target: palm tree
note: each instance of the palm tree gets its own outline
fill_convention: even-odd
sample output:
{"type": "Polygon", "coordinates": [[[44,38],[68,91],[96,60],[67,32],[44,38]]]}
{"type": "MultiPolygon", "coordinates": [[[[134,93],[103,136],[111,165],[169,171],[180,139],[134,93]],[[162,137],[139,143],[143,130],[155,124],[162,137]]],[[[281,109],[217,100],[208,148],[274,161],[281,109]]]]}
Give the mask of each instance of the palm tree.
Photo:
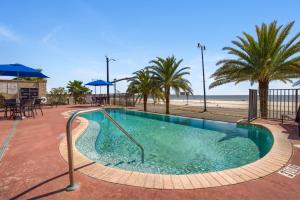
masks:
{"type": "MultiPolygon", "coordinates": [[[[18,77],[20,78],[15,78],[12,80],[22,80],[31,81],[35,81],[46,80],[46,78],[32,77],[18,77]]],[[[42,72],[44,70],[40,68],[35,69],[39,72],[42,72]]]]}
{"type": "Polygon", "coordinates": [[[166,114],[169,114],[170,92],[172,88],[176,93],[178,95],[181,89],[182,90],[186,92],[191,93],[192,93],[192,90],[190,86],[191,85],[189,81],[187,79],[183,78],[184,75],[188,75],[191,74],[187,71],[191,68],[187,67],[180,68],[180,64],[181,64],[183,60],[182,59],[177,62],[175,57],[173,55],[172,57],[168,57],[165,59],[159,57],[155,60],[150,61],[150,64],[152,64],[151,68],[157,82],[159,84],[163,91],[166,104],[166,114]]]}
{"type": "Polygon", "coordinates": [[[73,97],[74,99],[75,104],[80,103],[84,103],[84,101],[83,96],[91,93],[91,90],[85,86],[84,86],[82,81],[75,80],[73,81],[69,81],[67,85],[68,91],[73,97]]]}
{"type": "Polygon", "coordinates": [[[131,80],[131,82],[128,87],[127,92],[131,94],[138,94],[136,101],[140,101],[142,98],[143,100],[144,111],[147,111],[147,105],[148,97],[153,93],[155,86],[154,88],[154,83],[153,76],[147,68],[138,71],[133,74],[135,75],[131,80]]]}
{"type": "Polygon", "coordinates": [[[56,88],[53,88],[50,90],[49,99],[50,102],[56,104],[65,104],[67,101],[67,92],[64,87],[60,87],[56,88]]]}
{"type": "Polygon", "coordinates": [[[151,93],[150,91],[150,96],[152,97],[154,105],[155,105],[155,103],[160,101],[160,100],[164,101],[164,94],[162,88],[160,86],[159,82],[155,81],[155,78],[152,85],[151,93]]]}
{"type": "Polygon", "coordinates": [[[239,83],[243,81],[250,81],[251,84],[258,83],[261,117],[266,119],[268,111],[268,93],[269,83],[274,80],[279,80],[285,83],[287,82],[291,82],[290,78],[298,78],[300,75],[300,58],[298,54],[300,51],[300,42],[298,40],[300,33],[298,33],[285,42],[293,26],[294,22],[289,23],[285,26],[278,26],[276,20],[268,25],[264,23],[260,26],[256,26],[256,38],[247,33],[243,32],[243,37],[238,36],[238,41],[232,41],[234,47],[224,47],[223,50],[225,50],[236,58],[222,60],[217,63],[220,67],[211,77],[214,78],[214,82],[209,86],[212,88],[227,83],[232,82],[239,83]]]}

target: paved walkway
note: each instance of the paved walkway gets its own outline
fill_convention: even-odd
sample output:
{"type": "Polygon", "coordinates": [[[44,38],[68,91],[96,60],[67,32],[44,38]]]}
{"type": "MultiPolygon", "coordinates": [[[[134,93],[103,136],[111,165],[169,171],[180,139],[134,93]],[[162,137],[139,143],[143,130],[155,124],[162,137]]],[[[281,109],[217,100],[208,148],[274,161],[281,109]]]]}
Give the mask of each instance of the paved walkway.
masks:
{"type": "MultiPolygon", "coordinates": [[[[74,173],[77,181],[81,184],[80,189],[74,192],[66,192],[65,187],[68,183],[67,164],[60,155],[58,147],[61,140],[65,134],[65,127],[67,119],[62,116],[61,113],[75,108],[71,106],[61,106],[63,107],[45,109],[45,113],[43,117],[40,115],[34,119],[21,120],[17,127],[16,131],[9,144],[9,147],[0,163],[0,199],[37,199],[41,198],[50,199],[173,199],[235,199],[239,200],[244,199],[285,199],[290,200],[300,199],[300,174],[293,179],[290,179],[276,173],[260,179],[235,185],[204,189],[186,190],[168,190],[146,189],[137,187],[120,185],[97,180],[89,177],[79,172],[74,173]]],[[[287,125],[281,126],[286,132],[293,143],[300,144],[299,137],[293,132],[294,127],[287,125]]],[[[290,163],[300,165],[300,149],[295,147],[290,163]]],[[[0,121],[1,134],[9,132],[10,128],[7,124],[12,122],[0,121]]]]}
{"type": "Polygon", "coordinates": [[[10,120],[6,120],[4,121],[0,121],[1,128],[0,129],[0,144],[2,144],[7,136],[7,133],[8,135],[10,129],[11,129],[14,122],[15,121],[10,120]]]}

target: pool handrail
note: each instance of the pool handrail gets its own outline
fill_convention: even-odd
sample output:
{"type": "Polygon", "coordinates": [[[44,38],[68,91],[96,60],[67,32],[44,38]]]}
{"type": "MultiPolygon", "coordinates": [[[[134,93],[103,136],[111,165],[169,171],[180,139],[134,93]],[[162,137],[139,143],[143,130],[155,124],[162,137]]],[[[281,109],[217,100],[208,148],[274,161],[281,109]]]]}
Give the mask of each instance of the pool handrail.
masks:
{"type": "Polygon", "coordinates": [[[96,109],[80,110],[79,110],[75,112],[69,117],[66,128],[67,146],[68,153],[69,173],[69,179],[70,183],[65,190],[69,191],[73,191],[79,188],[79,184],[76,184],[74,180],[74,168],[73,151],[72,132],[72,123],[74,120],[78,115],[90,112],[99,111],[115,125],[126,136],[135,144],[140,148],[141,152],[141,160],[143,164],[144,162],[144,150],[143,146],[136,141],[121,125],[117,122],[102,108],[94,108],[96,109]]]}

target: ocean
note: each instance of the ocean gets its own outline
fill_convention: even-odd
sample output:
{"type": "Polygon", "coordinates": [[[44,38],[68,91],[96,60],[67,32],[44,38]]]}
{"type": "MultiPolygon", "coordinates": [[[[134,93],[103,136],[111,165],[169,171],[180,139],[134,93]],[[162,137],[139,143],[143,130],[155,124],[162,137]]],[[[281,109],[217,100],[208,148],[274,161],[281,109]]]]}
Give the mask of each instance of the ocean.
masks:
{"type": "MultiPolygon", "coordinates": [[[[229,101],[248,101],[248,95],[207,95],[206,98],[208,100],[212,100],[229,101]]],[[[183,95],[176,96],[178,95],[171,95],[171,100],[186,100],[187,96],[183,95]]],[[[202,101],[203,99],[203,95],[190,95],[192,96],[188,96],[188,99],[191,100],[197,100],[202,101]]]]}

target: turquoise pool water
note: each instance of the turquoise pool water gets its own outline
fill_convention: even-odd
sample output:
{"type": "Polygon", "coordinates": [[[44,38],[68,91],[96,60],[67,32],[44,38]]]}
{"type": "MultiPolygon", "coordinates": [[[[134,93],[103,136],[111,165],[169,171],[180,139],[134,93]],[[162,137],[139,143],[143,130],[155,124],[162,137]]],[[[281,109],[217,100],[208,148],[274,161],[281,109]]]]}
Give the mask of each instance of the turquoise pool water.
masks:
{"type": "Polygon", "coordinates": [[[121,109],[107,109],[108,113],[132,135],[145,149],[145,162],[141,164],[141,158],[140,149],[135,146],[127,137],[99,112],[92,112],[81,116],[89,120],[89,125],[87,130],[79,138],[76,142],[76,146],[78,150],[90,159],[108,166],[129,170],[152,173],[169,174],[178,174],[201,173],[221,170],[238,167],[253,162],[262,157],[271,149],[273,142],[273,138],[267,129],[260,127],[249,125],[238,125],[234,123],[229,123],[207,120],[187,118],[147,113],[121,109]]]}

